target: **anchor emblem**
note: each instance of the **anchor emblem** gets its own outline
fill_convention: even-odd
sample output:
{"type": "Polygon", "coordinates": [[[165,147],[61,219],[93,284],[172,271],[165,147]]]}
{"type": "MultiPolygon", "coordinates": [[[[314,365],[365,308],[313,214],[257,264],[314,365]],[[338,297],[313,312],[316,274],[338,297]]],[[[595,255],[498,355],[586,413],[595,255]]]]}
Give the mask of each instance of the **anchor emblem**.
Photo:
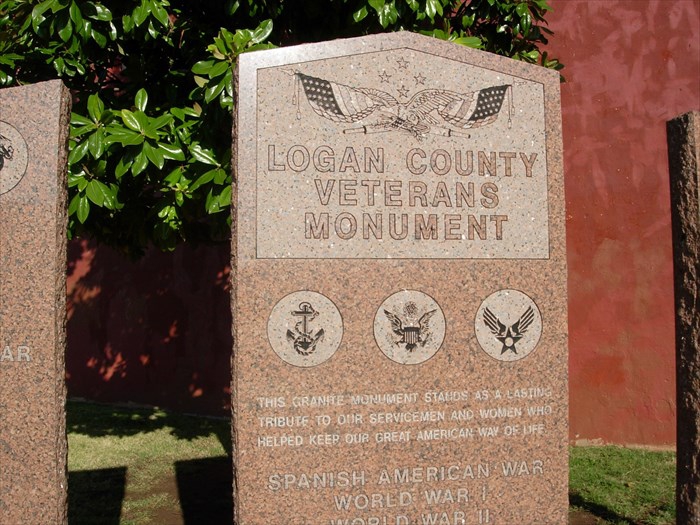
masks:
{"type": "Polygon", "coordinates": [[[309,323],[318,316],[318,313],[309,302],[303,302],[299,304],[299,309],[291,312],[291,314],[297,317],[301,317],[301,320],[295,324],[294,331],[288,329],[286,335],[288,341],[292,344],[295,351],[302,356],[308,356],[314,353],[316,349],[316,345],[323,340],[325,330],[321,329],[314,333],[309,327],[309,323]]]}

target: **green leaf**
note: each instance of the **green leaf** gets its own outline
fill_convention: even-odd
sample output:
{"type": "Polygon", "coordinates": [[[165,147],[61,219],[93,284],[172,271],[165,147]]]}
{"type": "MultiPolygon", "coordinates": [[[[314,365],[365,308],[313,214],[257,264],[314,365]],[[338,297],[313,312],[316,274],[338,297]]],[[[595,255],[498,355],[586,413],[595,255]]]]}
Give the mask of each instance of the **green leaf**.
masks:
{"type": "Polygon", "coordinates": [[[145,111],[147,105],[148,99],[148,95],[145,89],[141,87],[135,96],[135,105],[141,112],[145,111]]]}
{"type": "Polygon", "coordinates": [[[210,70],[216,61],[212,60],[204,60],[196,63],[192,66],[191,70],[194,74],[199,75],[208,75],[210,70]]]}
{"type": "Polygon", "coordinates": [[[523,2],[516,5],[515,10],[519,17],[523,17],[527,15],[529,16],[529,10],[528,6],[526,2],[523,2]]]}
{"type": "MultiPolygon", "coordinates": [[[[142,111],[139,110],[132,113],[138,124],[141,132],[148,135],[147,131],[150,126],[150,120],[146,114],[142,111]]],[[[155,138],[154,136],[149,138],[155,138]]]]}
{"type": "Polygon", "coordinates": [[[406,0],[406,2],[411,10],[414,12],[415,12],[418,10],[419,6],[419,4],[417,0],[406,0]]]}
{"type": "Polygon", "coordinates": [[[89,215],[90,209],[90,203],[88,197],[85,195],[81,195],[78,202],[77,207],[77,217],[80,223],[84,224],[87,219],[89,215]]]}
{"type": "Polygon", "coordinates": [[[259,24],[252,34],[251,43],[256,44],[264,41],[268,38],[272,31],[273,27],[272,20],[268,19],[259,24]]]}
{"type": "Polygon", "coordinates": [[[104,111],[104,104],[101,100],[97,94],[93,94],[88,97],[88,101],[87,105],[88,113],[93,122],[99,122],[101,118],[104,111]]]}
{"type": "Polygon", "coordinates": [[[122,119],[125,125],[134,131],[138,131],[139,132],[144,131],[134,113],[124,108],[121,112],[122,119]]]}
{"type": "Polygon", "coordinates": [[[74,0],[70,5],[69,12],[71,20],[73,21],[76,27],[80,27],[83,23],[83,19],[80,8],[74,0]]]}
{"type": "Polygon", "coordinates": [[[91,1],[83,3],[83,15],[95,20],[108,22],[112,20],[112,14],[110,10],[100,3],[95,3],[91,1]]]}
{"type": "Polygon", "coordinates": [[[156,118],[150,120],[149,126],[155,130],[160,129],[168,125],[173,121],[173,117],[170,114],[166,113],[156,118]]]}
{"type": "Polygon", "coordinates": [[[177,167],[172,171],[165,177],[164,181],[171,185],[173,185],[177,183],[181,180],[182,176],[182,171],[181,167],[177,167]]]}
{"type": "Polygon", "coordinates": [[[70,202],[68,206],[68,212],[69,216],[71,215],[75,215],[77,211],[78,205],[80,200],[80,196],[81,195],[78,194],[74,195],[70,202]]]}
{"type": "Polygon", "coordinates": [[[171,144],[157,143],[159,148],[165,159],[184,161],[185,157],[183,150],[179,147],[171,144]]]}
{"type": "Polygon", "coordinates": [[[213,195],[213,190],[210,190],[207,196],[205,203],[205,209],[208,214],[212,214],[216,213],[220,211],[220,203],[218,197],[213,195]]]}
{"type": "Polygon", "coordinates": [[[157,0],[151,2],[152,9],[152,13],[156,19],[160,22],[163,27],[168,28],[169,26],[169,18],[168,14],[166,10],[163,6],[163,3],[157,0]]]}
{"type": "Polygon", "coordinates": [[[143,172],[143,170],[147,167],[148,163],[148,159],[143,149],[142,149],[140,153],[136,156],[131,166],[131,171],[133,176],[136,176],[143,172]]]}
{"type": "Polygon", "coordinates": [[[157,169],[162,169],[164,165],[165,160],[163,155],[158,149],[154,147],[147,141],[144,145],[143,151],[145,152],[146,156],[151,163],[155,165],[159,168],[157,169]]]}
{"type": "Polygon", "coordinates": [[[198,161],[207,164],[218,166],[219,164],[213,154],[212,150],[204,150],[199,144],[195,144],[190,147],[190,152],[193,157],[198,161]]]}
{"type": "Polygon", "coordinates": [[[364,19],[368,15],[368,11],[366,5],[363,5],[362,7],[353,13],[353,19],[356,23],[359,22],[364,19]]]}
{"type": "Polygon", "coordinates": [[[217,167],[214,179],[214,183],[218,185],[221,185],[228,180],[230,184],[230,178],[226,171],[224,169],[218,168],[217,167]]]}
{"type": "Polygon", "coordinates": [[[194,192],[203,185],[208,183],[213,180],[217,170],[213,169],[206,172],[199,177],[197,179],[194,183],[189,186],[189,191],[194,192]]]}
{"type": "Polygon", "coordinates": [[[114,208],[115,198],[113,190],[100,181],[95,179],[94,179],[89,182],[86,190],[86,194],[90,201],[98,206],[110,209],[114,208]]]}
{"type": "Polygon", "coordinates": [[[219,204],[221,208],[229,207],[231,203],[232,188],[230,184],[223,189],[223,190],[219,196],[219,204]]]}
{"type": "Polygon", "coordinates": [[[220,61],[213,65],[210,69],[207,74],[209,78],[213,78],[223,74],[231,68],[231,63],[224,61],[220,61]]]}
{"type": "Polygon", "coordinates": [[[159,218],[164,219],[170,215],[174,210],[172,206],[170,205],[165,205],[159,210],[158,215],[159,218]]]}
{"type": "Polygon", "coordinates": [[[73,28],[70,20],[66,19],[65,25],[57,32],[59,36],[63,42],[67,42],[71,37],[73,32],[73,28]]]}
{"type": "Polygon", "coordinates": [[[208,104],[217,97],[224,89],[226,85],[229,80],[225,76],[221,81],[216,84],[212,84],[208,86],[205,90],[205,100],[208,104]]]}
{"type": "Polygon", "coordinates": [[[395,5],[394,1],[384,4],[382,0],[383,6],[377,11],[380,24],[385,28],[392,24],[396,22],[398,18],[398,12],[395,5]]]}
{"type": "Polygon", "coordinates": [[[78,113],[70,113],[70,126],[93,126],[94,124],[92,120],[83,116],[78,113]]]}
{"type": "Polygon", "coordinates": [[[148,5],[146,1],[142,0],[141,4],[133,10],[132,15],[134,24],[138,27],[144,23],[148,16],[149,12],[148,5]]]}
{"type": "Polygon", "coordinates": [[[128,161],[123,154],[119,159],[119,160],[115,168],[115,175],[117,179],[121,179],[128,170],[131,165],[131,161],[128,161]]]}
{"type": "Polygon", "coordinates": [[[88,150],[89,142],[88,140],[84,140],[73,148],[69,154],[68,159],[68,163],[71,165],[77,164],[86,154],[88,150]]]}
{"type": "Polygon", "coordinates": [[[90,135],[88,139],[88,147],[90,152],[95,159],[98,159],[103,153],[105,149],[105,142],[104,129],[100,128],[90,135]]]}
{"type": "Polygon", "coordinates": [[[426,0],[426,8],[425,12],[430,19],[433,20],[436,14],[443,15],[443,8],[440,0],[426,0]]]}
{"type": "Polygon", "coordinates": [[[477,49],[481,49],[482,45],[481,39],[478,37],[460,37],[453,40],[454,43],[477,49]]]}
{"type": "Polygon", "coordinates": [[[142,144],[144,141],[144,136],[140,134],[125,128],[110,127],[108,130],[109,134],[106,138],[107,144],[118,143],[124,146],[133,146],[142,144]]]}
{"type": "Polygon", "coordinates": [[[106,46],[108,37],[94,29],[91,32],[92,39],[95,41],[100,48],[104,48],[106,46]]]}

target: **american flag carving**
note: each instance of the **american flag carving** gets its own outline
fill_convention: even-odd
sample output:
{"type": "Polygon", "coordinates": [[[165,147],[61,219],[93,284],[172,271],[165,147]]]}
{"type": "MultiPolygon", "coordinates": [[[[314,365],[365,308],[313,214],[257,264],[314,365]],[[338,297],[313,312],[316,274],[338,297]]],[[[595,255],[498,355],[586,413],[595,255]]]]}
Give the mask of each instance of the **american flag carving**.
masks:
{"type": "MultiPolygon", "coordinates": [[[[512,85],[501,85],[465,93],[439,89],[425,89],[418,92],[407,103],[402,103],[390,94],[380,90],[369,88],[357,88],[294,71],[297,94],[302,89],[310,106],[316,114],[334,122],[354,124],[373,117],[371,121],[362,126],[344,130],[345,133],[370,133],[396,131],[406,132],[421,140],[428,134],[449,135],[467,135],[464,130],[486,126],[497,120],[507,94],[511,93],[512,85]]],[[[302,118],[298,109],[296,118],[302,118]]],[[[295,95],[295,104],[300,103],[295,95]]]]}

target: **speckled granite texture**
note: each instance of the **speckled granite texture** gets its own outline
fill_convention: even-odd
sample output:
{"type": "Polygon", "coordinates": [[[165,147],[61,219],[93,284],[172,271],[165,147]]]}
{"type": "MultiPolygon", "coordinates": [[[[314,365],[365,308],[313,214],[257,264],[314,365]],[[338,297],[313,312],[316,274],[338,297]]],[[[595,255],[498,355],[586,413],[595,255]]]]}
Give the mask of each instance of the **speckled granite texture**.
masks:
{"type": "Polygon", "coordinates": [[[700,181],[698,169],[700,162],[700,112],[695,111],[678,117],[667,123],[671,188],[676,318],[677,408],[677,522],[700,525],[700,260],[700,181]]]}
{"type": "Polygon", "coordinates": [[[232,383],[235,523],[242,525],[564,524],[567,520],[568,459],[567,318],[566,260],[559,82],[555,72],[414,34],[397,33],[251,53],[240,57],[234,147],[236,170],[234,188],[233,293],[234,345],[232,383]]]}
{"type": "Polygon", "coordinates": [[[64,360],[65,342],[66,200],[65,172],[70,102],[68,90],[58,80],[27,86],[0,90],[0,145],[3,149],[3,164],[0,170],[0,523],[4,525],[27,524],[65,524],[67,499],[64,360]]]}

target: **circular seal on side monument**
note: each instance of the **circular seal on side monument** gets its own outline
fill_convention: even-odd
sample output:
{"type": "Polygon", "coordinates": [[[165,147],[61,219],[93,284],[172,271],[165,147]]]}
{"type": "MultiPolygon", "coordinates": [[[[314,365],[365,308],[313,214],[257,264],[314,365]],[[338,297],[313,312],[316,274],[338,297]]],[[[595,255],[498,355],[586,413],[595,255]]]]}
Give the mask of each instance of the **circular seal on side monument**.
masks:
{"type": "Polygon", "coordinates": [[[412,290],[405,290],[393,294],[381,304],[375,315],[374,322],[374,333],[377,344],[383,353],[391,360],[404,365],[420,364],[434,356],[440,348],[444,340],[446,329],[446,323],[444,314],[441,308],[433,298],[423,292],[412,290]]]}
{"type": "Polygon", "coordinates": [[[11,125],[3,121],[0,121],[0,195],[9,192],[20,182],[26,171],[28,160],[28,150],[26,142],[18,130],[11,125]]]}
{"type": "Polygon", "coordinates": [[[330,299],[319,293],[311,291],[298,291],[285,296],[274,306],[269,317],[267,330],[269,341],[275,353],[286,363],[300,367],[312,367],[329,360],[339,347],[343,334],[343,322],[339,310],[330,299]]]}
{"type": "Polygon", "coordinates": [[[510,362],[519,360],[524,358],[534,351],[540,339],[542,331],[542,319],[540,311],[534,301],[527,295],[521,291],[510,289],[503,289],[492,294],[483,301],[477,312],[475,320],[475,328],[476,336],[480,346],[489,356],[500,361],[510,362]]]}

